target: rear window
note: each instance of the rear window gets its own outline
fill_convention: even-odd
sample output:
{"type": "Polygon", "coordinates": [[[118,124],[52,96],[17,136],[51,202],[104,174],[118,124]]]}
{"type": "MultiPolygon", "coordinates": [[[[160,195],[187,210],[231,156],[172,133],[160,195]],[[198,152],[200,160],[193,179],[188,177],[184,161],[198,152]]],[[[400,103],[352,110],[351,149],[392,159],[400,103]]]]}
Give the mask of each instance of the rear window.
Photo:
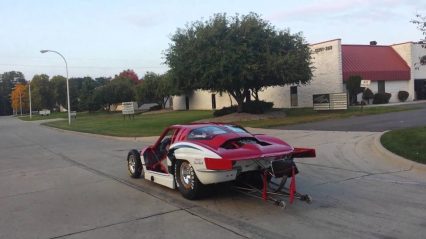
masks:
{"type": "Polygon", "coordinates": [[[228,133],[225,130],[215,126],[204,126],[206,127],[202,127],[195,129],[193,129],[188,135],[188,139],[198,140],[203,139],[211,139],[215,136],[221,134],[223,134],[228,133]]]}
{"type": "Polygon", "coordinates": [[[232,125],[225,125],[223,126],[230,130],[236,133],[248,133],[248,131],[247,131],[243,128],[238,126],[232,125]]]}

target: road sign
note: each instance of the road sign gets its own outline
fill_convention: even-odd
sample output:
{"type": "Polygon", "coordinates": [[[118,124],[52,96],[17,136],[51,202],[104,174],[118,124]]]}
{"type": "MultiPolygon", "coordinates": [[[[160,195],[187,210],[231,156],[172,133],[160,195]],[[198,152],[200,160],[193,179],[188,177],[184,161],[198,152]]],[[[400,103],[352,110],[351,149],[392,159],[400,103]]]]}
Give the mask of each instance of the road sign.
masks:
{"type": "Polygon", "coordinates": [[[371,82],[371,80],[361,80],[360,87],[366,87],[370,86],[371,82]]]}

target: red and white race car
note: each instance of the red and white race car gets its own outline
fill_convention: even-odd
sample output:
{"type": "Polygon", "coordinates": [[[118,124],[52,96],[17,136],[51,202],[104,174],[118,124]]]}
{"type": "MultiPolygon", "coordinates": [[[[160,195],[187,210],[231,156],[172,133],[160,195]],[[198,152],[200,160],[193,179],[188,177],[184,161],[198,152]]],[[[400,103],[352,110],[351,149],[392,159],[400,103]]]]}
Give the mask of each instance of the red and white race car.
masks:
{"type": "MultiPolygon", "coordinates": [[[[198,197],[202,188],[206,185],[232,181],[239,181],[245,184],[251,184],[249,191],[257,187],[262,198],[266,199],[268,192],[266,186],[276,178],[286,179],[277,184],[280,190],[288,177],[293,179],[298,172],[293,159],[303,157],[315,157],[315,149],[294,148],[285,142],[277,138],[260,134],[252,134],[240,126],[230,124],[210,123],[198,123],[184,125],[175,125],[168,127],[154,144],[139,151],[134,149],[129,152],[127,158],[129,174],[134,178],[142,177],[146,179],[173,189],[177,188],[186,199],[194,199],[198,197]]],[[[289,188],[294,191],[288,196],[294,196],[295,188],[289,188]]]]}

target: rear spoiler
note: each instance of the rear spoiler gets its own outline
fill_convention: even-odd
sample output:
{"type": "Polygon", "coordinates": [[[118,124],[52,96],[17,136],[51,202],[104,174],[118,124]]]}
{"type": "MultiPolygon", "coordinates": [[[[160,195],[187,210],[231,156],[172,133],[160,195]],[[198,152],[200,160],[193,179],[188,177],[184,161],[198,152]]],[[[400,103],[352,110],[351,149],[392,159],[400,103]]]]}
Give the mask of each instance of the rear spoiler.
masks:
{"type": "Polygon", "coordinates": [[[307,158],[316,157],[316,153],[315,149],[307,148],[294,148],[293,152],[292,153],[293,158],[307,158]]]}

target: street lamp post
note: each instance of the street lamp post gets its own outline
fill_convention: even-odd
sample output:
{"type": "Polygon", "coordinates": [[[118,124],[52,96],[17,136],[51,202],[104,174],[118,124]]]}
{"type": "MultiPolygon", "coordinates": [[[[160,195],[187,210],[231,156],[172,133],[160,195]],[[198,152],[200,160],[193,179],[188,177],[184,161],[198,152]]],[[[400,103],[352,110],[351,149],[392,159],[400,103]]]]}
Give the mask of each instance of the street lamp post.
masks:
{"type": "Polygon", "coordinates": [[[30,119],[32,119],[32,108],[31,93],[31,81],[29,81],[29,101],[30,115],[30,119]]]}
{"type": "Polygon", "coordinates": [[[70,126],[71,124],[71,120],[70,103],[69,86],[68,73],[68,69],[67,62],[64,56],[58,52],[53,50],[43,50],[39,51],[42,53],[52,52],[57,54],[64,60],[66,68],[66,75],[67,93],[67,97],[68,115],[68,122],[70,126]]]}

